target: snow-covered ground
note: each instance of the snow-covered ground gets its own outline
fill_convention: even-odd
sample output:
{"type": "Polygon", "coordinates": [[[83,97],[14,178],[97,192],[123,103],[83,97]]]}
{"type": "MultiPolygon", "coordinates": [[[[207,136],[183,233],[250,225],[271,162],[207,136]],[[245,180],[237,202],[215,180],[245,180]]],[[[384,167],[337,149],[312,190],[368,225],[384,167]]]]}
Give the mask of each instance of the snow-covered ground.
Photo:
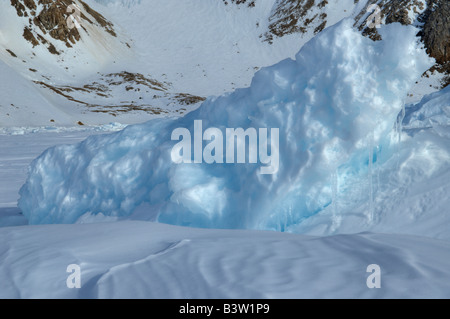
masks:
{"type": "Polygon", "coordinates": [[[446,258],[450,249],[450,242],[411,236],[374,234],[342,235],[327,237],[314,237],[274,232],[229,230],[212,230],[185,228],[147,222],[126,221],[100,224],[32,226],[2,229],[0,233],[0,258],[1,298],[450,298],[450,259],[446,258]],[[69,275],[66,270],[70,264],[79,265],[81,270],[81,289],[68,289],[65,283],[69,275]],[[366,282],[371,273],[366,268],[373,264],[379,265],[381,270],[381,288],[368,289],[366,282]]]}

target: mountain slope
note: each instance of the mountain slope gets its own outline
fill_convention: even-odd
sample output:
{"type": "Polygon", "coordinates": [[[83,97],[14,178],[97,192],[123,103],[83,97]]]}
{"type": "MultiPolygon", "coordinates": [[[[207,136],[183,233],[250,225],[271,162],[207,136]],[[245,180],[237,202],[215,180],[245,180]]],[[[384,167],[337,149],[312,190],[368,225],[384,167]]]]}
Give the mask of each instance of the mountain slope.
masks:
{"type": "MultiPolygon", "coordinates": [[[[171,83],[154,79],[147,73],[127,72],[127,62],[136,58],[136,53],[131,50],[128,37],[115,29],[113,24],[83,1],[60,0],[54,1],[32,1],[15,0],[10,3],[2,2],[0,12],[4,17],[0,25],[0,59],[9,66],[11,71],[18,74],[14,78],[24,78],[17,82],[17,95],[36,94],[41,97],[24,107],[0,110],[0,125],[5,126],[44,125],[76,125],[76,123],[99,124],[117,120],[117,115],[124,123],[137,122],[157,116],[184,114],[191,105],[205,99],[185,92],[173,92],[171,83]],[[78,29],[71,19],[78,12],[73,8],[79,8],[78,29]],[[19,83],[30,82],[31,90],[22,90],[19,83]],[[46,104],[37,102],[42,98],[46,99],[46,104]]],[[[3,71],[0,75],[1,82],[8,82],[9,74],[3,71]]],[[[0,92],[1,96],[9,94],[4,86],[0,92]]]]}
{"type": "MultiPolygon", "coordinates": [[[[294,55],[302,45],[315,35],[313,31],[304,34],[294,33],[275,39],[270,44],[264,40],[264,33],[269,30],[270,18],[279,4],[276,0],[251,2],[244,6],[241,1],[229,3],[214,0],[202,1],[92,1],[46,1],[43,5],[21,0],[16,0],[2,4],[6,16],[1,29],[5,37],[0,37],[0,58],[24,77],[33,81],[54,106],[71,114],[71,120],[50,122],[35,118],[34,122],[39,125],[65,125],[81,122],[91,124],[113,121],[132,122],[141,121],[159,115],[179,115],[191,111],[206,97],[249,85],[252,77],[258,69],[294,55]],[[75,3],[81,10],[81,29],[70,29],[68,23],[72,11],[65,12],[64,8],[75,3]],[[159,83],[155,86],[141,85],[145,82],[159,83]],[[146,79],[137,84],[136,78],[146,79]],[[111,80],[118,77],[119,81],[111,80]]],[[[5,117],[0,111],[0,123],[5,126],[20,125],[20,115],[5,117]]],[[[348,14],[342,10],[333,15],[335,23],[348,14]]]]}
{"type": "MultiPolygon", "coordinates": [[[[313,237],[275,232],[194,229],[144,222],[124,222],[75,225],[47,225],[4,228],[0,234],[0,280],[2,284],[0,298],[103,298],[107,299],[136,298],[175,298],[179,299],[230,298],[254,299],[295,298],[450,298],[450,261],[446,257],[450,248],[450,243],[416,236],[406,236],[368,233],[325,237],[313,237]],[[68,289],[66,283],[71,273],[65,271],[71,263],[79,265],[81,272],[81,289],[68,289]],[[369,289],[366,282],[371,273],[366,270],[371,263],[381,266],[381,289],[369,289]]],[[[180,309],[172,307],[167,313],[177,315],[180,309]]],[[[271,314],[277,310],[270,309],[271,314]]]]}
{"type": "MultiPolygon", "coordinates": [[[[33,82],[38,91],[50,104],[55,116],[29,117],[29,125],[74,125],[80,121],[87,124],[99,124],[114,121],[133,123],[147,120],[156,116],[178,116],[194,110],[206,97],[231,91],[236,88],[248,86],[257,69],[291,57],[309,40],[319,32],[346,17],[353,17],[356,25],[363,33],[376,39],[377,31],[366,27],[371,11],[366,11],[375,0],[316,1],[309,0],[226,1],[222,0],[184,1],[66,0],[11,0],[0,3],[0,59],[24,78],[33,82]],[[80,9],[80,28],[71,28],[72,18],[78,14],[73,5],[80,9]]],[[[410,92],[408,102],[419,102],[422,96],[437,90],[445,85],[448,65],[448,37],[447,2],[436,0],[410,0],[406,1],[384,0],[375,2],[381,7],[381,22],[386,23],[399,22],[405,24],[414,24],[421,30],[424,42],[430,55],[436,58],[437,64],[428,71],[410,92]]],[[[21,126],[21,118],[26,118],[21,109],[0,111],[1,126],[21,126]]],[[[29,114],[28,109],[39,114],[40,106],[27,105],[23,112],[29,114]]],[[[1,82],[8,81],[8,74],[0,74],[1,82]]]]}

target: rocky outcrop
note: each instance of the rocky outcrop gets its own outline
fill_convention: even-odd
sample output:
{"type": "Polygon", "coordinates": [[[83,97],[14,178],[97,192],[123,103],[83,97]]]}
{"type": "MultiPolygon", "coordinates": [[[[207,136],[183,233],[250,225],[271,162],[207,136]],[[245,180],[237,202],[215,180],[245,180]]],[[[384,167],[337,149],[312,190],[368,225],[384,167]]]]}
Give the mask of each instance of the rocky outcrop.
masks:
{"type": "Polygon", "coordinates": [[[233,4],[241,5],[243,4],[247,4],[249,8],[250,7],[254,7],[255,5],[255,0],[223,0],[224,4],[227,5],[228,5],[230,1],[233,4]]]}
{"type": "MultiPolygon", "coordinates": [[[[327,24],[327,15],[323,10],[328,3],[328,0],[278,0],[275,4],[271,14],[268,18],[269,22],[267,31],[260,35],[261,39],[272,44],[275,39],[294,33],[306,33],[310,30],[314,30],[314,34],[316,34],[324,29],[327,24]]],[[[239,5],[245,5],[249,7],[255,7],[255,0],[222,0],[226,5],[230,4],[239,5]]]]}
{"type": "Polygon", "coordinates": [[[269,31],[264,34],[264,41],[271,43],[275,37],[282,37],[289,34],[296,33],[306,33],[313,26],[315,34],[323,30],[326,26],[327,20],[326,22],[327,14],[324,12],[319,12],[328,4],[327,0],[318,1],[312,0],[281,0],[276,7],[269,19],[269,31]],[[311,12],[316,5],[319,11],[313,15],[311,12]]]}
{"type": "Polygon", "coordinates": [[[355,25],[359,27],[363,34],[374,40],[382,39],[376,29],[367,27],[368,17],[362,19],[366,13],[366,9],[372,4],[377,3],[381,9],[381,20],[386,24],[397,22],[406,25],[416,22],[420,29],[419,35],[423,41],[429,55],[436,59],[436,64],[430,71],[436,70],[447,75],[442,85],[444,87],[450,84],[450,2],[447,0],[384,0],[380,2],[376,0],[370,0],[365,7],[356,18],[355,25]],[[414,21],[410,20],[412,16],[415,17],[414,21]]]}
{"type": "Polygon", "coordinates": [[[379,14],[381,19],[384,24],[388,24],[398,22],[404,25],[408,25],[412,23],[411,16],[417,16],[426,9],[425,1],[415,0],[384,0],[380,1],[374,0],[369,0],[364,9],[359,12],[355,19],[355,25],[362,31],[363,35],[367,36],[376,41],[381,39],[381,38],[376,28],[372,28],[368,26],[370,17],[371,15],[367,12],[369,7],[375,4],[379,6],[381,10],[379,14]]]}
{"type": "Polygon", "coordinates": [[[43,0],[44,7],[40,13],[36,15],[30,23],[36,25],[45,34],[49,34],[54,39],[65,42],[67,47],[71,47],[71,44],[74,44],[81,38],[77,28],[69,28],[67,24],[67,7],[73,3],[69,0],[60,0],[55,2],[48,0],[43,0]]]}
{"type": "MultiPolygon", "coordinates": [[[[369,0],[355,18],[355,26],[365,35],[376,41],[382,39],[376,28],[368,27],[372,14],[367,10],[370,6],[376,4],[380,9],[379,15],[383,24],[388,24],[398,22],[404,25],[416,24],[421,28],[420,35],[430,56],[436,59],[437,64],[431,69],[447,74],[447,80],[444,81],[443,86],[450,84],[450,0],[369,0]]],[[[328,0],[277,0],[269,18],[268,31],[261,35],[262,40],[272,43],[275,38],[294,33],[306,33],[313,29],[315,35],[327,26],[327,18],[326,9],[329,4],[328,0]]],[[[250,2],[245,0],[223,0],[237,4],[245,4],[250,2]]],[[[360,1],[354,0],[355,4],[360,1]]]]}
{"type": "Polygon", "coordinates": [[[204,97],[193,95],[186,93],[172,93],[171,83],[158,81],[148,76],[138,73],[123,71],[119,73],[113,73],[102,75],[94,82],[80,86],[58,85],[47,83],[43,81],[33,81],[38,85],[49,90],[58,95],[76,104],[85,106],[90,112],[99,113],[108,113],[114,116],[124,113],[134,111],[140,111],[152,114],[177,114],[181,115],[187,111],[186,107],[205,101],[204,97]],[[166,103],[166,106],[174,106],[170,112],[154,105],[152,103],[162,104],[166,103]],[[120,97],[130,97],[130,99],[125,99],[119,103],[113,96],[121,91],[120,97]],[[150,104],[148,97],[152,96],[150,104]]]}
{"type": "Polygon", "coordinates": [[[436,2],[433,9],[428,9],[425,15],[422,37],[425,44],[430,55],[435,58],[438,63],[443,64],[448,64],[450,60],[450,2],[445,0],[443,1],[432,1],[436,2]]]}
{"type": "Polygon", "coordinates": [[[81,37],[77,28],[70,27],[67,22],[71,14],[73,14],[73,10],[67,9],[72,5],[77,5],[80,9],[80,26],[87,32],[84,26],[86,24],[96,25],[101,27],[112,36],[116,36],[113,24],[107,20],[83,1],[63,0],[10,0],[12,5],[16,10],[18,16],[28,18],[28,25],[24,27],[23,37],[33,45],[33,47],[41,44],[45,45],[52,54],[59,54],[54,45],[43,37],[48,34],[52,38],[59,41],[64,42],[67,47],[72,47],[81,37]],[[37,5],[39,4],[40,12],[37,5]]]}

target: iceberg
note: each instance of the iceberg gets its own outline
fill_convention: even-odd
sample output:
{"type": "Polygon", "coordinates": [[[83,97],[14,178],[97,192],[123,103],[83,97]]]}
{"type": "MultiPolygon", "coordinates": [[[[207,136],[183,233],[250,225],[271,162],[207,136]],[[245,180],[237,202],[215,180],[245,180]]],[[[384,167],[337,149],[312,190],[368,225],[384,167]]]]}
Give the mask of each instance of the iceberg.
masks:
{"type": "MultiPolygon", "coordinates": [[[[344,166],[349,177],[340,176],[340,187],[356,176],[366,174],[370,167],[369,158],[375,161],[381,157],[375,151],[392,152],[389,137],[410,87],[433,63],[419,43],[414,26],[402,26],[397,23],[384,26],[378,31],[384,40],[375,42],[363,36],[353,28],[351,19],[346,19],[324,31],[303,46],[294,59],[288,59],[257,71],[250,86],[219,97],[211,97],[196,110],[181,118],[159,119],[136,125],[130,125],[120,132],[90,137],[78,144],[58,146],[49,149],[31,163],[28,179],[20,191],[19,207],[31,224],[74,223],[86,214],[110,216],[122,218],[156,220],[163,223],[206,228],[236,228],[278,230],[284,231],[318,213],[331,204],[336,195],[335,172],[344,166]],[[260,129],[278,128],[279,134],[279,169],[273,174],[259,174],[265,164],[261,162],[229,163],[224,159],[215,163],[173,162],[170,154],[177,142],[171,139],[173,131],[180,128],[194,133],[194,123],[201,120],[204,128],[213,127],[225,132],[227,128],[260,129]]],[[[209,141],[200,139],[202,146],[206,146],[209,141]]]]}

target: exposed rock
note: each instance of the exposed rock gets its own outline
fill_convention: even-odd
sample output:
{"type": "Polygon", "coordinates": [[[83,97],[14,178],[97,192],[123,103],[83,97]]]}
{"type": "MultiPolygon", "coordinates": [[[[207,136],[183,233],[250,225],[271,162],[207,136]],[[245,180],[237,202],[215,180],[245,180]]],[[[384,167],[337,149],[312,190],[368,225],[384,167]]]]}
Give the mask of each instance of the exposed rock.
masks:
{"type": "MultiPolygon", "coordinates": [[[[161,82],[139,73],[133,73],[124,71],[119,73],[112,73],[101,76],[97,81],[81,86],[56,85],[47,83],[42,81],[33,81],[37,84],[48,89],[72,102],[87,107],[91,112],[102,113],[108,113],[112,115],[134,111],[140,111],[152,114],[169,114],[169,110],[164,110],[160,108],[141,101],[129,100],[118,103],[114,99],[114,93],[121,89],[127,92],[134,91],[143,96],[152,96],[153,101],[164,98],[169,102],[167,106],[176,105],[172,112],[182,114],[187,110],[181,106],[190,106],[205,101],[204,97],[193,95],[186,93],[172,93],[168,91],[172,84],[165,82],[161,82]],[[94,103],[92,97],[95,95],[99,96],[94,103]]],[[[142,100],[141,96],[138,100],[142,100]]]]}
{"type": "Polygon", "coordinates": [[[316,34],[322,31],[326,26],[326,21],[323,21],[319,26],[315,28],[314,33],[315,34],[316,34]]]}
{"type": "Polygon", "coordinates": [[[28,17],[28,14],[24,5],[18,0],[11,0],[11,5],[16,9],[17,13],[18,16],[23,17],[28,17]]]}
{"type": "MultiPolygon", "coordinates": [[[[272,44],[275,38],[279,38],[294,33],[305,33],[309,30],[314,30],[314,34],[317,34],[325,28],[327,24],[327,14],[323,10],[329,2],[326,0],[278,0],[275,4],[269,19],[268,31],[260,35],[263,40],[272,44]],[[316,7],[321,11],[312,12],[316,7]]],[[[255,6],[255,0],[222,0],[226,5],[230,3],[237,5],[247,4],[249,8],[255,6]]]]}
{"type": "Polygon", "coordinates": [[[442,85],[444,87],[450,84],[450,4],[448,0],[425,0],[407,0],[383,0],[379,2],[376,0],[369,0],[366,6],[356,18],[355,24],[362,31],[363,35],[367,36],[374,40],[380,40],[381,38],[376,28],[369,28],[367,25],[367,19],[361,20],[369,6],[376,3],[380,6],[382,21],[387,24],[397,22],[406,25],[414,23],[410,20],[411,13],[415,16],[421,30],[419,33],[430,56],[436,59],[437,64],[430,69],[430,71],[437,71],[441,73],[447,74],[447,79],[442,85]]]}
{"type": "Polygon", "coordinates": [[[206,99],[206,98],[184,93],[180,93],[175,95],[174,98],[176,100],[182,105],[190,105],[205,101],[206,99]]]}
{"type": "Polygon", "coordinates": [[[355,25],[359,27],[363,34],[375,41],[381,40],[381,37],[377,31],[377,29],[368,27],[368,20],[371,15],[368,15],[365,19],[361,21],[362,17],[366,14],[369,7],[375,4],[380,7],[380,17],[384,24],[388,24],[398,22],[404,25],[408,25],[412,23],[409,12],[413,12],[417,15],[425,9],[425,5],[423,1],[417,0],[383,0],[380,2],[376,0],[369,0],[363,10],[355,17],[355,25]]]}
{"type": "MultiPolygon", "coordinates": [[[[83,1],[80,0],[83,6],[87,13],[93,17],[99,25],[103,27],[108,33],[115,37],[117,36],[114,30],[113,25],[113,24],[104,18],[101,14],[94,10],[90,7],[83,1]]],[[[82,12],[81,18],[86,20],[89,21],[92,25],[92,20],[91,22],[82,12]]]]}
{"type": "Polygon", "coordinates": [[[444,64],[450,62],[450,3],[447,1],[432,1],[435,2],[440,2],[434,4],[434,10],[428,9],[425,15],[427,17],[424,24],[422,37],[430,56],[434,57],[439,64],[444,64]]]}
{"type": "MultiPolygon", "coordinates": [[[[418,21],[421,29],[420,35],[430,56],[436,59],[437,63],[430,71],[437,71],[448,75],[447,81],[444,86],[450,84],[450,0],[369,0],[355,18],[355,25],[363,34],[375,41],[382,39],[376,28],[368,27],[369,18],[373,15],[366,10],[372,5],[377,4],[380,9],[379,15],[382,22],[386,24],[397,22],[407,26],[418,21]]],[[[277,0],[269,20],[269,30],[259,37],[271,44],[275,38],[294,33],[305,33],[312,28],[315,35],[327,26],[327,16],[324,10],[328,4],[328,0],[277,0]],[[322,10],[322,14],[316,14],[317,9],[322,10]]],[[[244,0],[222,0],[226,3],[230,2],[237,5],[241,5],[251,2],[244,0]]]]}
{"type": "Polygon", "coordinates": [[[49,33],[52,38],[65,42],[68,47],[71,43],[73,44],[80,39],[80,35],[78,32],[77,28],[70,29],[67,24],[67,7],[74,3],[70,0],[61,0],[57,1],[45,0],[38,0],[44,4],[44,9],[33,19],[33,23],[40,28],[43,33],[45,34],[49,33]]]}
{"type": "Polygon", "coordinates": [[[116,86],[121,85],[125,83],[139,85],[143,85],[151,89],[159,91],[165,91],[167,90],[166,86],[162,83],[156,80],[146,77],[139,73],[133,73],[124,71],[122,72],[109,74],[105,76],[107,84],[116,86]]]}
{"type": "Polygon", "coordinates": [[[33,45],[33,47],[38,46],[40,42],[36,39],[29,27],[25,27],[24,30],[23,37],[33,45]]]}
{"type": "Polygon", "coordinates": [[[249,6],[247,7],[254,7],[255,5],[255,0],[224,0],[222,1],[226,4],[224,5],[228,5],[229,1],[232,3],[237,5],[246,4],[249,6]]]}
{"type": "Polygon", "coordinates": [[[314,32],[315,34],[321,31],[325,28],[327,22],[326,19],[327,16],[325,12],[317,13],[313,16],[310,10],[316,6],[321,10],[328,4],[328,0],[323,0],[316,4],[315,0],[280,0],[269,19],[270,22],[269,27],[269,31],[264,34],[264,41],[273,42],[274,37],[282,37],[289,34],[296,33],[306,33],[308,30],[308,26],[314,28],[314,32]]]}
{"type": "MultiPolygon", "coordinates": [[[[70,28],[67,22],[70,15],[74,13],[67,9],[72,5],[76,5],[75,0],[10,0],[19,17],[29,17],[28,24],[24,29],[23,37],[35,47],[40,44],[44,44],[52,54],[59,54],[54,44],[48,42],[44,37],[47,33],[53,39],[64,42],[67,47],[72,47],[81,37],[77,28],[70,28]],[[41,6],[41,10],[37,13],[37,3],[41,6]],[[36,27],[41,31],[40,35],[36,27]]],[[[82,4],[80,15],[81,27],[87,32],[83,26],[86,22],[92,25],[97,25],[101,27],[112,36],[116,36],[113,24],[107,20],[99,13],[94,10],[82,0],[77,1],[82,4]]]]}
{"type": "Polygon", "coordinates": [[[5,50],[12,56],[12,57],[17,58],[17,55],[12,51],[8,49],[5,50]]]}

